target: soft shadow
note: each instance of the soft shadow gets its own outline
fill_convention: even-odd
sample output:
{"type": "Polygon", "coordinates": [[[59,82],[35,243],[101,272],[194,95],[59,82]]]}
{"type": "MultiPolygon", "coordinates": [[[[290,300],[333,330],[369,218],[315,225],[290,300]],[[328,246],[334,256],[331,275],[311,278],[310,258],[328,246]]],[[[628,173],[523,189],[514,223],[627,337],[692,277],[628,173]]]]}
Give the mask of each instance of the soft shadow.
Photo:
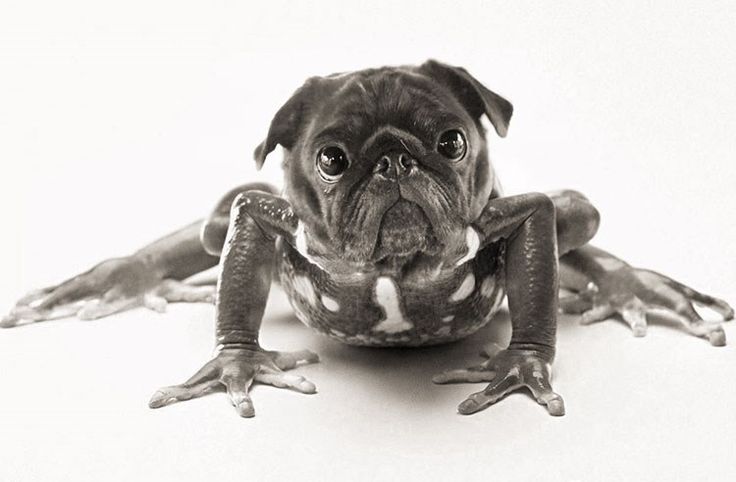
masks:
{"type": "MultiPolygon", "coordinates": [[[[364,388],[379,393],[391,403],[415,407],[419,404],[434,405],[441,403],[459,403],[457,392],[431,382],[433,376],[447,369],[462,368],[478,364],[485,359],[480,356],[483,346],[493,342],[505,347],[510,337],[510,322],[508,312],[502,309],[484,328],[464,339],[447,344],[423,347],[374,348],[347,345],[320,335],[310,336],[308,347],[320,355],[325,370],[346,373],[364,388]]],[[[283,314],[269,319],[269,325],[283,325],[297,323],[293,315],[283,314]]],[[[463,391],[467,394],[480,390],[485,385],[465,385],[463,391]]]]}

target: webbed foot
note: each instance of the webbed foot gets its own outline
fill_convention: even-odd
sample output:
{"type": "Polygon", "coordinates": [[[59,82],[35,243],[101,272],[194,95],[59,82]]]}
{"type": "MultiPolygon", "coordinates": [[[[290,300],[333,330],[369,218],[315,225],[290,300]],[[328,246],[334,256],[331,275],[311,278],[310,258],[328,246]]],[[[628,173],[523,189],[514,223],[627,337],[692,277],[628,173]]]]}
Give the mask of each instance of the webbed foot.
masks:
{"type": "Polygon", "coordinates": [[[253,383],[257,382],[281,388],[287,388],[306,394],[316,393],[315,385],[303,377],[284,372],[303,364],[316,363],[319,359],[316,354],[308,350],[293,352],[267,351],[257,346],[223,347],[213,359],[206,363],[199,371],[183,384],[164,387],[156,391],[149,402],[150,408],[159,408],[177,402],[200,397],[217,389],[224,387],[238,414],[243,417],[254,417],[255,411],[249,392],[253,383]]]}
{"type": "Polygon", "coordinates": [[[659,314],[678,321],[691,334],[708,340],[714,346],[725,346],[726,336],[720,322],[709,322],[704,320],[693,307],[693,303],[716,311],[726,321],[733,319],[735,311],[727,302],[699,292],[683,284],[668,277],[652,271],[625,265],[614,270],[608,271],[594,282],[590,283],[585,291],[560,299],[560,310],[567,314],[581,314],[581,323],[588,324],[619,316],[631,327],[634,336],[645,336],[647,332],[647,314],[659,314]]]}
{"type": "Polygon", "coordinates": [[[494,344],[495,348],[484,353],[489,359],[479,365],[464,369],[448,370],[434,377],[432,381],[439,384],[454,383],[468,383],[491,382],[484,390],[472,394],[457,407],[460,414],[470,414],[480,411],[497,402],[513,391],[523,388],[529,389],[538,403],[545,406],[551,416],[562,416],[565,412],[564,402],[561,396],[553,391],[551,384],[551,364],[544,356],[532,350],[502,349],[494,344]]]}
{"type": "Polygon", "coordinates": [[[88,271],[54,286],[36,290],[21,298],[5,317],[0,320],[0,328],[9,328],[24,323],[43,321],[73,316],[83,320],[96,319],[141,306],[159,312],[165,312],[168,302],[198,302],[213,303],[215,296],[215,285],[196,286],[172,279],[164,279],[143,259],[133,256],[103,261],[88,271]]]}

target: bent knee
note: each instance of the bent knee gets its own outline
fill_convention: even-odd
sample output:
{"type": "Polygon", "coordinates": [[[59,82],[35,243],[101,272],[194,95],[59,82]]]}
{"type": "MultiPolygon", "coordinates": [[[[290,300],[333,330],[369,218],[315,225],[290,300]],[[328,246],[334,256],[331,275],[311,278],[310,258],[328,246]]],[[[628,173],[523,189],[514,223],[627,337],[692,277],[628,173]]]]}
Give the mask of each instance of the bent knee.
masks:
{"type": "Polygon", "coordinates": [[[273,194],[277,194],[278,190],[272,185],[267,183],[257,182],[255,183],[249,183],[233,188],[221,197],[213,211],[212,216],[219,215],[228,215],[235,199],[242,193],[253,191],[258,191],[273,194]]]}
{"type": "Polygon", "coordinates": [[[568,189],[564,189],[546,193],[551,198],[556,202],[559,200],[566,200],[570,202],[577,200],[582,201],[588,203],[590,202],[586,196],[580,192],[576,190],[568,189]]]}
{"type": "Polygon", "coordinates": [[[568,191],[568,199],[571,199],[569,208],[571,220],[579,226],[580,234],[585,240],[585,242],[589,241],[597,232],[600,225],[600,214],[597,208],[582,194],[576,191],[568,191]]]}
{"type": "Polygon", "coordinates": [[[248,202],[248,197],[244,195],[250,192],[265,192],[273,194],[279,192],[273,185],[266,183],[256,182],[242,185],[232,189],[222,196],[209,216],[203,223],[200,233],[200,241],[206,252],[209,254],[217,256],[221,254],[227,234],[231,214],[235,208],[242,209],[248,202]]]}
{"type": "Polygon", "coordinates": [[[597,232],[599,228],[601,219],[600,214],[597,208],[587,201],[582,208],[584,212],[583,216],[585,220],[586,232],[587,240],[591,240],[597,232]]]}
{"type": "Polygon", "coordinates": [[[215,256],[219,256],[222,252],[226,237],[229,224],[229,216],[212,216],[204,221],[200,233],[200,241],[205,251],[209,254],[215,256]]]}
{"type": "Polygon", "coordinates": [[[556,211],[558,237],[561,254],[581,246],[590,241],[597,232],[600,224],[600,213],[583,194],[572,190],[567,190],[555,193],[551,195],[556,211]]]}
{"type": "Polygon", "coordinates": [[[251,191],[246,191],[237,193],[232,200],[225,215],[219,210],[215,210],[203,223],[200,233],[200,240],[202,245],[207,253],[213,255],[221,255],[224,246],[231,219],[237,219],[243,215],[248,216],[247,211],[248,207],[252,200],[251,191]]]}
{"type": "Polygon", "coordinates": [[[550,216],[550,217],[555,215],[556,209],[554,202],[548,195],[540,192],[531,192],[526,194],[526,200],[533,208],[535,213],[541,215],[550,216]]]}

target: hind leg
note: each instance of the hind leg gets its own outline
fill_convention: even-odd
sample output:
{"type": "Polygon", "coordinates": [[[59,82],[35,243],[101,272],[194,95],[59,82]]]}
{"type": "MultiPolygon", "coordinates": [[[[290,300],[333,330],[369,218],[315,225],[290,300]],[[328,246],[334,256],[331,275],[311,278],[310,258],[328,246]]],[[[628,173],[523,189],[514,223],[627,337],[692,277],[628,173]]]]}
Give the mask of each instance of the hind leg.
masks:
{"type": "Polygon", "coordinates": [[[56,285],[34,291],[21,298],[0,323],[0,327],[12,327],[25,323],[75,316],[81,319],[95,319],[140,306],[159,312],[165,311],[168,302],[214,302],[215,284],[212,280],[196,283],[186,282],[187,278],[217,265],[228,222],[227,208],[238,193],[251,190],[276,191],[271,186],[261,183],[251,183],[234,189],[224,196],[208,219],[197,221],[146,246],[130,256],[105,260],[87,271],[56,285]],[[216,228],[224,224],[225,228],[220,237],[216,228]],[[222,207],[227,203],[224,216],[222,207]]]}
{"type": "Polygon", "coordinates": [[[562,312],[580,314],[582,323],[586,324],[619,316],[631,327],[635,336],[645,336],[647,329],[648,316],[656,314],[679,322],[689,334],[708,339],[713,346],[725,346],[726,340],[722,326],[716,322],[706,322],[693,307],[693,303],[713,309],[725,320],[733,319],[733,309],[724,301],[701,293],[673,279],[650,270],[635,268],[611,254],[585,243],[594,235],[598,225],[597,213],[584,196],[573,191],[564,191],[550,195],[556,206],[558,237],[560,248],[560,287],[575,294],[560,299],[559,306],[562,312]]]}

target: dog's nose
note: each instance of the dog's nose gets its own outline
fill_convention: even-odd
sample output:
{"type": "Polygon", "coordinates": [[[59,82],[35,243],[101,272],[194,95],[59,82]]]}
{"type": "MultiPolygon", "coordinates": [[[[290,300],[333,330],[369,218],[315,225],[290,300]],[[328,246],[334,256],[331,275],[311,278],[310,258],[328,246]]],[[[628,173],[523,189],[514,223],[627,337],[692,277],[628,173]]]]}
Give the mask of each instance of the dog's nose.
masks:
{"type": "Polygon", "coordinates": [[[389,179],[395,180],[409,174],[417,164],[417,161],[406,152],[402,151],[395,151],[382,155],[374,167],[374,173],[375,173],[389,179]]]}

